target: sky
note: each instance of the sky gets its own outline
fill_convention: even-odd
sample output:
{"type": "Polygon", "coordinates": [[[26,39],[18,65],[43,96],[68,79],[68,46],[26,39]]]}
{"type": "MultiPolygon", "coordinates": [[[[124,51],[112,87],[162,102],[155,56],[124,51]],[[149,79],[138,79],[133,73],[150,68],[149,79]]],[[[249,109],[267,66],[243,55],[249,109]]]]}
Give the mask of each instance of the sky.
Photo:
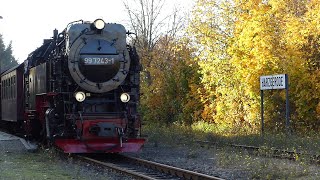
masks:
{"type": "MultiPolygon", "coordinates": [[[[106,23],[119,23],[128,28],[129,18],[123,4],[123,0],[51,0],[0,0],[0,16],[4,17],[0,21],[0,32],[3,36],[4,41],[7,46],[10,41],[12,41],[13,53],[14,56],[20,63],[24,61],[31,52],[42,45],[43,40],[52,37],[54,28],[61,32],[66,27],[68,23],[77,20],[93,21],[98,18],[102,18],[106,23]]],[[[177,6],[187,12],[191,10],[194,0],[165,0],[166,4],[163,8],[163,14],[172,12],[173,7],[177,6]]]]}

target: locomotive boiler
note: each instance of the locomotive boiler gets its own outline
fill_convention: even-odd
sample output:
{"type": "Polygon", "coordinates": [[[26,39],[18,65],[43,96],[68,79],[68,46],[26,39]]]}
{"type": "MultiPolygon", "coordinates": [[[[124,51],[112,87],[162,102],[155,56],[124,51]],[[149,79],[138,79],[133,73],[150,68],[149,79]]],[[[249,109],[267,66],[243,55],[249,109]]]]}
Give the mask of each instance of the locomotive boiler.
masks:
{"type": "Polygon", "coordinates": [[[44,140],[57,146],[67,153],[123,152],[135,152],[139,150],[145,141],[140,135],[141,122],[137,107],[139,103],[140,89],[140,72],[141,66],[134,46],[128,45],[126,41],[128,33],[122,25],[106,23],[101,18],[92,22],[78,21],[70,23],[62,32],[53,31],[53,38],[45,39],[43,45],[30,54],[23,63],[1,74],[1,110],[2,120],[17,123],[23,129],[26,136],[33,139],[44,140]],[[10,108],[3,105],[12,100],[13,104],[10,108]]]}

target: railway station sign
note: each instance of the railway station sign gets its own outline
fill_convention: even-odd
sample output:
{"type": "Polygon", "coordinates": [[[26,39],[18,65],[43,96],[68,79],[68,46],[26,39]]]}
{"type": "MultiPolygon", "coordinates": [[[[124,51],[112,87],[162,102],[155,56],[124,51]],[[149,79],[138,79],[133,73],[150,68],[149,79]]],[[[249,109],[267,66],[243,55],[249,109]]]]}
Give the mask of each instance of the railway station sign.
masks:
{"type": "Polygon", "coordinates": [[[289,113],[290,115],[289,106],[289,84],[288,75],[286,74],[280,74],[278,75],[273,75],[261,76],[260,78],[261,106],[261,133],[264,134],[264,102],[263,104],[264,99],[264,95],[263,91],[266,90],[270,90],[285,89],[286,91],[286,123],[285,123],[288,134],[290,130],[289,128],[290,124],[289,113]]]}
{"type": "Polygon", "coordinates": [[[286,75],[284,74],[278,74],[280,75],[276,75],[262,76],[260,78],[260,90],[264,90],[281,89],[285,89],[286,87],[286,75]]]}

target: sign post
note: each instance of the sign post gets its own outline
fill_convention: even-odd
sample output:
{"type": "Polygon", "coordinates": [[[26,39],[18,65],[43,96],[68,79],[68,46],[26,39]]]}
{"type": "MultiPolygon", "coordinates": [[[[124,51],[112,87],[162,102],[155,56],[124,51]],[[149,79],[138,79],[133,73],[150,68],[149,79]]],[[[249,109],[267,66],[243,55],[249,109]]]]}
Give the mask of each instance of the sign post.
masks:
{"type": "Polygon", "coordinates": [[[261,100],[261,130],[262,136],[264,133],[264,115],[263,94],[264,96],[263,91],[266,90],[285,89],[286,89],[286,129],[289,134],[290,119],[289,115],[290,111],[289,112],[289,107],[288,84],[288,75],[286,74],[278,74],[280,75],[275,75],[261,76],[260,79],[261,100]]]}

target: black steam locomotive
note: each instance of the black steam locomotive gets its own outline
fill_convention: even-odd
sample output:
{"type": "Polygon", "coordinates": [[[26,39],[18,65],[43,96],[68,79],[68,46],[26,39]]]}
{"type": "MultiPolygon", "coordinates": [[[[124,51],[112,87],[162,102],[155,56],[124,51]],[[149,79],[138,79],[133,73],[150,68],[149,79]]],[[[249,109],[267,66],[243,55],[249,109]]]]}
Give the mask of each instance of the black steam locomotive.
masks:
{"type": "Polygon", "coordinates": [[[122,25],[105,23],[102,19],[98,19],[93,22],[76,21],[69,24],[65,30],[60,33],[54,30],[52,39],[45,39],[43,45],[30,54],[25,62],[1,74],[1,117],[2,121],[10,122],[22,128],[26,137],[50,142],[68,153],[125,152],[137,152],[144,143],[145,139],[139,138],[141,125],[140,118],[137,108],[139,101],[140,67],[139,58],[134,47],[127,44],[126,40],[128,33],[122,25]]]}

